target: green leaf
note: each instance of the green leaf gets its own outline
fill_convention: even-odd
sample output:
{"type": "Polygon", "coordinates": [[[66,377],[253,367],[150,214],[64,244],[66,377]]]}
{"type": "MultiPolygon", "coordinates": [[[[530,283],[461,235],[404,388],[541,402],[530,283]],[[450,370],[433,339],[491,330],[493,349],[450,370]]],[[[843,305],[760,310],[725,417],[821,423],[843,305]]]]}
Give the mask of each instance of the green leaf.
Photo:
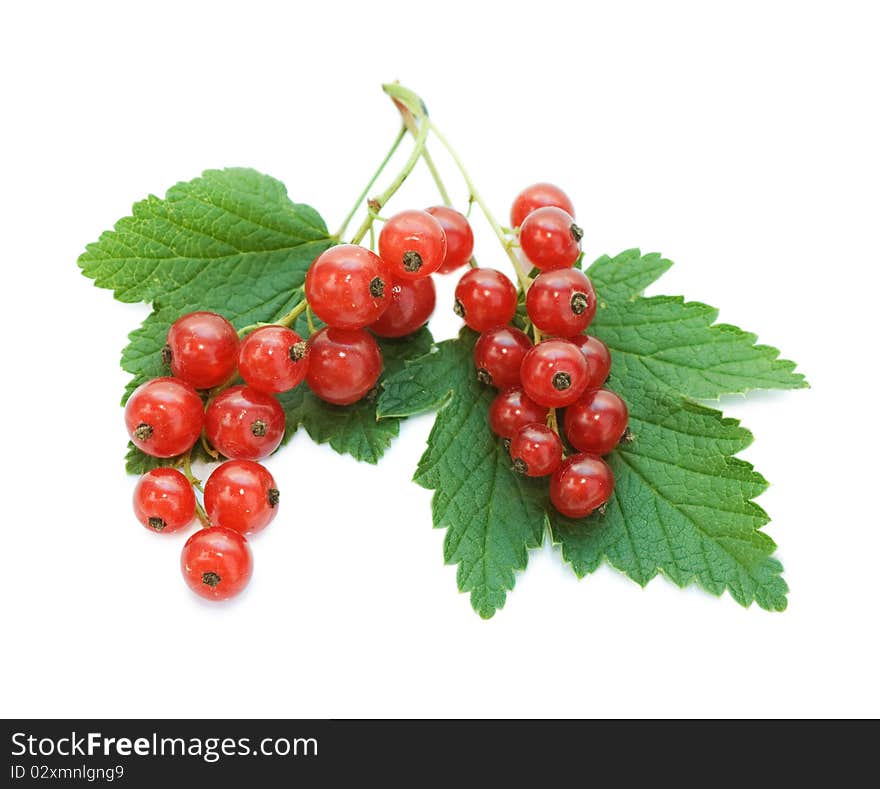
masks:
{"type": "Polygon", "coordinates": [[[735,457],[753,438],[738,422],[690,400],[759,388],[799,388],[807,384],[791,362],[779,360],[775,349],[755,344],[755,336],[734,327],[713,324],[716,310],[673,297],[642,298],[641,291],[669,268],[669,260],[631,250],[614,258],[602,257],[589,268],[601,305],[591,330],[612,348],[612,385],[629,404],[634,441],[616,450],[608,459],[617,480],[607,513],[576,521],[561,517],[548,503],[546,480],[526,480],[511,471],[508,457],[488,429],[486,412],[494,394],[476,383],[472,361],[473,333],[466,331],[386,379],[379,405],[380,415],[404,416],[439,408],[437,419],[414,480],[433,491],[434,526],[448,528],[445,560],[459,564],[458,582],[482,616],[490,616],[502,605],[518,570],[525,568],[528,549],[541,545],[545,522],[579,578],[607,562],[643,585],[660,572],[682,587],[693,582],[718,595],[726,589],[737,602],[783,611],[787,590],[772,540],[761,529],[770,519],[754,500],[768,484],[751,466],[735,457]]]}

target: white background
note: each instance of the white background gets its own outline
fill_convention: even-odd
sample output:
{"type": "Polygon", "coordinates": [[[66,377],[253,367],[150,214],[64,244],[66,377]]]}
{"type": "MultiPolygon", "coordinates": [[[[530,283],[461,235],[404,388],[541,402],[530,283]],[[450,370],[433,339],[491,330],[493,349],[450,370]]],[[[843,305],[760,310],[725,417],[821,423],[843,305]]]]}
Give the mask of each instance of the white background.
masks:
{"type": "MultiPolygon", "coordinates": [[[[851,2],[629,3],[508,3],[35,3],[5,5],[0,23],[4,347],[0,559],[0,714],[19,716],[861,716],[880,714],[878,682],[877,349],[880,138],[876,4],[851,2]],[[78,253],[141,198],[212,167],[250,165],[284,180],[293,198],[313,204],[335,227],[393,137],[399,120],[378,85],[396,77],[419,91],[502,217],[519,188],[538,179],[558,182],[574,197],[588,258],[633,247],[662,252],[678,263],[652,292],[680,293],[721,307],[721,319],[749,328],[799,362],[813,389],[726,399],[722,406],[756,432],[756,441],[743,455],[774,483],[762,498],[792,592],[787,613],[771,614],[656,579],[644,590],[608,568],[578,582],[550,546],[535,553],[502,612],[484,623],[455,588],[455,568],[442,565],[442,532],[431,529],[429,493],[409,482],[432,418],[413,419],[378,468],[356,463],[300,435],[269,465],[282,486],[282,511],[272,527],[253,540],[257,571],[249,591],[232,605],[202,604],[184,588],[177,565],[182,538],[152,535],[135,522],[129,502],[134,480],[123,475],[120,349],[149,308],[118,303],[78,274],[78,253]]],[[[421,168],[393,207],[422,206],[437,200],[421,168]]],[[[456,331],[446,280],[434,329],[440,338],[456,331]]],[[[478,224],[478,253],[483,263],[504,264],[484,226],[478,224]]],[[[441,156],[458,200],[466,195],[441,156]]]]}

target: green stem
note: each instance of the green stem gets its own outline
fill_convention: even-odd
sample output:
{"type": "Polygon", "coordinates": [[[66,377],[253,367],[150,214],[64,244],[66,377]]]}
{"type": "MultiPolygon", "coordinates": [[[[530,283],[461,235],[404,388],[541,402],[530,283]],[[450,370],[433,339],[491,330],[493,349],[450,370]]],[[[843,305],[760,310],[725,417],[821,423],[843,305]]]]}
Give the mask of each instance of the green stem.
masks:
{"type": "Polygon", "coordinates": [[[354,205],[344,220],[340,228],[336,234],[336,238],[342,238],[349,224],[360,206],[367,197],[369,192],[391,159],[405,136],[407,132],[406,126],[402,126],[391,147],[377,169],[372,176],[358,197],[354,205]]]}
{"type": "Polygon", "coordinates": [[[304,298],[287,313],[276,321],[274,325],[278,325],[288,327],[292,326],[298,316],[299,317],[308,307],[308,301],[304,298]]]}
{"type": "Polygon", "coordinates": [[[425,119],[424,124],[430,128],[451,156],[460,172],[469,190],[471,201],[477,203],[493,230],[513,266],[521,288],[525,293],[532,282],[522,270],[518,258],[508,244],[508,239],[502,227],[493,215],[471,179],[469,174],[457,152],[445,137],[430,120],[425,119]]]}
{"type": "Polygon", "coordinates": [[[203,493],[204,491],[201,482],[194,474],[191,467],[191,457],[192,451],[191,449],[183,456],[182,465],[184,476],[187,478],[194,488],[203,493]]]}

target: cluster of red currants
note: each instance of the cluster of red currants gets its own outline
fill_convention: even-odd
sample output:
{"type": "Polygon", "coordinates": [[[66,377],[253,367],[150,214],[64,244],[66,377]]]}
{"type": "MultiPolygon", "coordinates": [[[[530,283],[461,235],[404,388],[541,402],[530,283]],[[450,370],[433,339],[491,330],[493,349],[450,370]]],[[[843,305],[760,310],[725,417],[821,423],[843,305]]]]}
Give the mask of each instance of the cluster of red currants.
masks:
{"type": "Polygon", "coordinates": [[[319,256],[307,270],[304,301],[277,324],[258,325],[242,339],[229,321],[213,312],[195,312],[182,316],[170,327],[162,356],[172,375],[147,381],[133,392],[126,405],[125,420],[132,443],[146,454],[161,458],[180,458],[186,474],[171,466],[151,470],[137,482],[133,503],[138,520],[155,532],[171,533],[188,527],[198,515],[205,527],[190,537],[182,549],[181,568],[188,586],[204,598],[221,601],[241,592],[251,577],[253,560],[246,536],[264,529],[276,515],[280,494],[271,473],[258,462],[276,450],[285,434],[285,413],[275,396],[305,382],[316,396],[338,406],[353,404],[374,390],[384,363],[374,335],[390,339],[409,335],[425,324],[433,312],[437,294],[430,274],[451,272],[470,261],[474,238],[466,217],[450,208],[437,207],[422,211],[404,211],[388,219],[379,236],[379,254],[357,245],[336,245],[319,256]],[[203,489],[204,507],[198,505],[193,486],[198,486],[185,461],[194,445],[203,439],[213,452],[228,458],[209,477],[203,489]],[[305,340],[288,326],[306,306],[326,325],[305,340]]]}
{"type": "Polygon", "coordinates": [[[473,352],[478,379],[501,390],[489,409],[490,428],[507,443],[515,470],[532,477],[550,476],[550,500],[557,510],[568,517],[581,518],[603,507],[612,493],[614,481],[611,469],[602,458],[628,437],[628,407],[618,395],[604,386],[610,371],[610,352],[598,338],[584,334],[596,314],[597,299],[589,278],[574,266],[580,256],[581,229],[574,222],[574,208],[565,193],[551,184],[535,184],[517,195],[511,210],[511,224],[525,258],[541,273],[525,284],[526,329],[534,336],[510,324],[517,312],[518,294],[512,282],[498,270],[479,268],[467,272],[457,285],[455,309],[470,327],[481,333],[473,352]],[[558,430],[556,408],[565,408],[564,435],[577,452],[567,457],[558,430]]]}

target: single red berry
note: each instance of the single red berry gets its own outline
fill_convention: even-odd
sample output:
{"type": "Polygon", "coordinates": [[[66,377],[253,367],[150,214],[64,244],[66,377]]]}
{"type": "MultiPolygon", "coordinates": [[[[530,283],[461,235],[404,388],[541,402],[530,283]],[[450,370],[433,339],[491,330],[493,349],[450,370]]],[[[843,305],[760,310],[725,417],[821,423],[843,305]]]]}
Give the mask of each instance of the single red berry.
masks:
{"type": "Polygon", "coordinates": [[[280,404],[273,396],[246,386],[232,386],[219,394],[207,408],[205,419],[206,436],[215,449],[228,458],[257,460],[267,457],[279,446],[285,432],[285,414],[280,404]]]}
{"type": "Polygon", "coordinates": [[[520,384],[520,369],[524,356],[532,347],[532,342],[526,334],[517,328],[510,326],[500,326],[488,330],[480,335],[474,347],[474,360],[478,379],[483,383],[501,389],[520,384]]]}
{"type": "Polygon", "coordinates": [[[552,339],[540,343],[528,352],[523,360],[520,376],[523,387],[526,393],[536,402],[547,407],[564,407],[578,399],[584,391],[589,380],[589,369],[585,359],[576,346],[566,340],[552,339]]]}
{"type": "Polygon", "coordinates": [[[525,425],[536,422],[542,423],[546,421],[548,409],[536,403],[526,395],[521,387],[511,387],[497,395],[489,407],[489,422],[491,430],[500,437],[510,439],[525,425]]]}
{"type": "Polygon", "coordinates": [[[209,518],[214,525],[236,530],[243,534],[255,533],[266,527],[278,513],[279,491],[271,473],[261,464],[248,460],[232,460],[223,463],[216,468],[207,480],[204,491],[204,505],[209,518]]]}
{"type": "Polygon", "coordinates": [[[216,313],[200,311],[187,314],[175,321],[169,329],[163,353],[163,360],[170,365],[172,374],[199,389],[213,388],[230,379],[236,369],[239,342],[236,330],[228,320],[216,313]]]}
{"type": "Polygon", "coordinates": [[[254,389],[269,393],[281,393],[294,388],[304,380],[308,367],[308,354],[307,345],[300,335],[287,327],[270,325],[257,328],[247,336],[241,344],[238,365],[240,374],[247,384],[254,389]]]}
{"type": "Polygon", "coordinates": [[[584,331],[594,318],[597,306],[596,296],[589,278],[581,271],[572,268],[544,271],[535,278],[528,290],[526,298],[526,306],[528,314],[534,325],[546,334],[564,337],[579,334],[584,331]]]}
{"type": "Polygon", "coordinates": [[[152,531],[170,533],[181,530],[190,524],[195,517],[196,501],[191,483],[181,472],[172,468],[162,467],[148,471],[139,479],[134,491],[133,504],[136,516],[143,525],[152,531]]]}
{"type": "Polygon", "coordinates": [[[519,237],[522,250],[527,259],[538,269],[547,270],[570,267],[574,264],[580,253],[580,242],[584,232],[575,224],[571,215],[558,207],[546,207],[537,209],[529,214],[522,224],[519,237]]]}
{"type": "Polygon", "coordinates": [[[454,311],[471,328],[480,332],[509,323],[515,314],[517,303],[517,292],[511,281],[498,270],[486,268],[476,268],[468,271],[462,276],[456,288],[454,311]]]}
{"type": "Polygon", "coordinates": [[[446,237],[447,245],[445,258],[437,272],[441,274],[447,274],[467,264],[473,254],[474,239],[473,232],[468,220],[463,214],[451,208],[444,206],[435,206],[425,210],[441,224],[446,237]]]}
{"type": "Polygon", "coordinates": [[[307,383],[314,394],[325,401],[339,405],[347,405],[362,399],[376,384],[381,373],[383,362],[381,352],[374,338],[364,330],[348,330],[325,327],[312,336],[309,341],[310,351],[310,361],[307,383]]]}
{"type": "Polygon", "coordinates": [[[561,189],[550,183],[536,183],[526,188],[516,196],[512,205],[510,215],[510,223],[513,228],[520,227],[527,216],[533,211],[539,208],[550,206],[561,208],[574,218],[575,215],[574,206],[569,198],[561,189]]]}
{"type": "Polygon", "coordinates": [[[606,345],[596,337],[588,335],[577,335],[568,339],[579,348],[587,361],[590,372],[590,380],[587,386],[587,391],[601,387],[608,378],[611,367],[611,355],[606,345]]]}
{"type": "Polygon", "coordinates": [[[565,415],[565,433],[570,443],[580,451],[598,455],[606,455],[616,447],[626,431],[628,420],[628,409],[625,402],[613,391],[606,389],[589,391],[567,409],[565,415]]]}
{"type": "Polygon", "coordinates": [[[369,327],[373,333],[381,337],[392,338],[402,337],[413,333],[426,323],[434,311],[436,300],[436,289],[432,277],[425,277],[421,279],[396,282],[391,286],[389,307],[381,317],[369,327]]]}
{"type": "Polygon", "coordinates": [[[512,437],[510,448],[510,455],[513,461],[514,470],[527,476],[534,477],[546,476],[553,473],[562,462],[563,447],[559,437],[554,431],[545,424],[539,423],[533,423],[524,426],[512,437]]]}
{"type": "Polygon", "coordinates": [[[176,378],[162,377],[147,382],[138,387],[128,399],[125,410],[125,421],[131,441],[146,454],[158,457],[171,457],[182,454],[191,448],[198,439],[204,423],[204,409],[201,399],[192,386],[176,378]]]}
{"type": "Polygon", "coordinates": [[[587,454],[578,454],[566,458],[550,479],[550,498],[553,505],[560,513],[569,518],[583,518],[604,505],[610,497],[614,486],[614,476],[610,468],[601,458],[587,454]]]}
{"type": "Polygon", "coordinates": [[[438,270],[443,263],[447,252],[447,240],[441,223],[429,213],[419,210],[405,210],[391,217],[383,226],[378,239],[379,254],[388,267],[389,272],[395,280],[412,280],[428,276],[438,270]]]}
{"type": "Polygon", "coordinates": [[[252,575],[253,563],[252,553],[245,537],[233,529],[216,526],[202,529],[191,536],[184,545],[181,557],[181,568],[185,581],[192,591],[204,598],[215,601],[228,599],[240,593],[247,585],[252,575]]]}
{"type": "Polygon", "coordinates": [[[337,245],[323,252],[308,269],[305,282],[305,296],[312,310],[321,320],[331,326],[350,329],[363,328],[378,319],[389,306],[389,278],[387,267],[379,257],[366,248],[356,245],[337,245]]]}

